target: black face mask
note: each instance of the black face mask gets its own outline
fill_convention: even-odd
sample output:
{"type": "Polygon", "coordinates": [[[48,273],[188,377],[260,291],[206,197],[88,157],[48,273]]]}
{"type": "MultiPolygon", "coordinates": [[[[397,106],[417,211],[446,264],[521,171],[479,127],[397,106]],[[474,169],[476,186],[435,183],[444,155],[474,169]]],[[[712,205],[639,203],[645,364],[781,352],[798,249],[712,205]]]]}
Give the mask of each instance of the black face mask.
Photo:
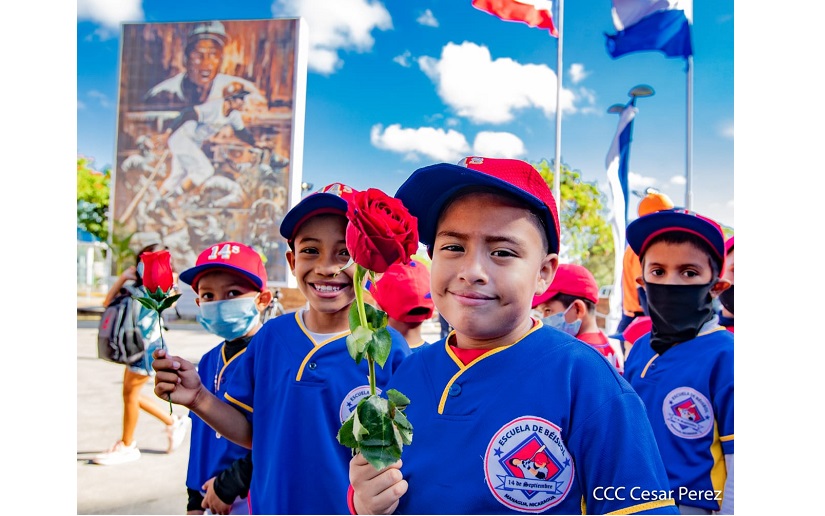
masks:
{"type": "Polygon", "coordinates": [[[728,289],[722,292],[719,296],[720,302],[725,309],[732,314],[734,313],[734,288],[732,284],[728,289]]]}
{"type": "Polygon", "coordinates": [[[675,344],[691,340],[697,336],[702,326],[714,316],[714,311],[710,291],[716,281],[712,281],[708,284],[702,285],[670,285],[646,283],[645,286],[652,325],[651,338],[651,346],[657,353],[662,354],[675,344]]]}

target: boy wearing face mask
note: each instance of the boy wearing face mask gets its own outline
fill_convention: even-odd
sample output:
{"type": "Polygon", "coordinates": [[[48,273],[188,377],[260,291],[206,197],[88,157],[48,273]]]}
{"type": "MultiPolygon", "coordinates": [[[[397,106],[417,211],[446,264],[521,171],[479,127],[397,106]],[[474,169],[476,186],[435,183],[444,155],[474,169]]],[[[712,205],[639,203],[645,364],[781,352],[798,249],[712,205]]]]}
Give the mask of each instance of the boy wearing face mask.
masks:
{"type": "Polygon", "coordinates": [[[734,335],[720,325],[712,300],[730,287],[730,281],[724,278],[725,242],[721,228],[716,222],[690,211],[681,209],[660,211],[637,219],[627,227],[627,242],[641,258],[642,275],[637,281],[645,289],[652,326],[651,332],[638,338],[625,362],[625,376],[644,402],[670,482],[676,502],[683,514],[733,514],[734,392],[734,335]]]}
{"type": "MultiPolygon", "coordinates": [[[[249,342],[262,326],[261,317],[273,296],[266,286],[267,276],[263,262],[255,250],[239,242],[222,242],[209,247],[199,255],[195,266],[181,273],[180,280],[192,286],[197,295],[196,302],[200,310],[197,319],[204,328],[224,340],[201,357],[198,366],[198,373],[204,386],[216,396],[222,397],[229,377],[247,348],[249,342]]],[[[205,509],[212,514],[249,514],[248,504],[245,499],[249,490],[252,469],[251,452],[219,435],[194,413],[190,411],[192,422],[190,452],[186,483],[188,493],[187,514],[203,514],[205,509]]]]}
{"type": "Polygon", "coordinates": [[[534,317],[541,319],[543,324],[562,331],[581,340],[597,350],[622,374],[623,370],[623,358],[611,345],[606,334],[598,326],[596,318],[596,306],[598,302],[598,284],[590,271],[581,265],[573,264],[560,264],[550,286],[545,293],[533,298],[534,317]]]}

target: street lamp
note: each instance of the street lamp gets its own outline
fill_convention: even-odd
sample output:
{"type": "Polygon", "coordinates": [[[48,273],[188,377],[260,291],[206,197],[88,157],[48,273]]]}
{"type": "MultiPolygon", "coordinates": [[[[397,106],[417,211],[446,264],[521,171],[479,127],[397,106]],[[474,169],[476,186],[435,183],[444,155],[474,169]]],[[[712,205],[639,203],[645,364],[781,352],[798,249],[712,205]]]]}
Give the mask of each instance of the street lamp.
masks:
{"type": "MultiPolygon", "coordinates": [[[[628,95],[631,99],[625,104],[614,104],[609,107],[607,111],[609,113],[621,115],[628,107],[636,107],[636,99],[653,96],[655,92],[651,86],[644,84],[639,84],[630,89],[628,95]]],[[[629,172],[629,144],[632,137],[632,119],[628,126],[628,135],[627,148],[624,153],[620,166],[619,176],[625,201],[628,199],[628,194],[627,175],[629,172]]],[[[627,220],[627,215],[628,207],[627,202],[625,202],[625,221],[627,220]]]]}

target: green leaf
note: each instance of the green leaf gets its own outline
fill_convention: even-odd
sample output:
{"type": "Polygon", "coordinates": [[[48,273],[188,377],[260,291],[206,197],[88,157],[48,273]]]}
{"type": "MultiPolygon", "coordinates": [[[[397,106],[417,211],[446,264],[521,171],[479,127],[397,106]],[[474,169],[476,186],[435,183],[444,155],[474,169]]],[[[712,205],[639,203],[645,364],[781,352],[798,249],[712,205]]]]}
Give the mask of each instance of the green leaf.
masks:
{"type": "Polygon", "coordinates": [[[133,297],[136,301],[140,302],[143,306],[150,310],[154,310],[156,311],[158,307],[156,302],[153,299],[144,297],[133,297]]]}
{"type": "Polygon", "coordinates": [[[355,412],[353,412],[347,420],[343,424],[338,433],[337,439],[339,443],[349,448],[358,448],[358,443],[355,437],[354,430],[355,412]]]}
{"type": "Polygon", "coordinates": [[[386,312],[376,308],[370,304],[366,303],[364,305],[368,325],[370,329],[375,330],[387,327],[388,317],[386,312]]]}
{"type": "Polygon", "coordinates": [[[391,389],[387,391],[387,396],[389,401],[394,404],[402,410],[407,407],[410,403],[410,399],[400,392],[395,389],[391,389]]]}
{"type": "Polygon", "coordinates": [[[352,330],[360,326],[360,320],[357,303],[353,302],[350,306],[349,310],[348,315],[349,328],[352,330]]]}
{"type": "Polygon", "coordinates": [[[364,356],[369,344],[372,340],[373,332],[366,328],[358,326],[346,339],[347,347],[350,355],[355,361],[358,364],[364,356]]]}
{"type": "Polygon", "coordinates": [[[362,446],[359,451],[366,460],[374,467],[379,470],[387,467],[399,460],[401,456],[401,450],[400,446],[394,445],[389,447],[379,446],[362,446]]]}
{"type": "Polygon", "coordinates": [[[389,357],[392,345],[392,339],[389,332],[386,328],[382,328],[375,331],[367,348],[367,353],[383,368],[384,365],[389,357]]]}
{"type": "Polygon", "coordinates": [[[178,294],[166,298],[158,305],[157,311],[160,313],[167,309],[171,307],[174,303],[182,294],[178,294]]]}

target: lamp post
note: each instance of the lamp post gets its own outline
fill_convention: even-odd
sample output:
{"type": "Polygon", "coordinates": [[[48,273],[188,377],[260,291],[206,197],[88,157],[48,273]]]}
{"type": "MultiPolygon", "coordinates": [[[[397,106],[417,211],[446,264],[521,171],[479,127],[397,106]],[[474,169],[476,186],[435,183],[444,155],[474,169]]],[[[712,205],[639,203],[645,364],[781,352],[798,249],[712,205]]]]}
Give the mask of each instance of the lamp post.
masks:
{"type": "MultiPolygon", "coordinates": [[[[628,93],[630,100],[625,104],[614,104],[608,108],[607,112],[621,115],[627,108],[636,106],[636,99],[653,96],[655,92],[651,86],[644,84],[633,86],[628,93]]],[[[628,187],[627,180],[629,172],[629,144],[632,139],[632,121],[628,131],[628,139],[627,146],[625,153],[620,162],[620,168],[619,175],[625,200],[628,200],[628,187]]],[[[625,215],[624,220],[627,221],[628,203],[625,201],[625,215]]]]}

